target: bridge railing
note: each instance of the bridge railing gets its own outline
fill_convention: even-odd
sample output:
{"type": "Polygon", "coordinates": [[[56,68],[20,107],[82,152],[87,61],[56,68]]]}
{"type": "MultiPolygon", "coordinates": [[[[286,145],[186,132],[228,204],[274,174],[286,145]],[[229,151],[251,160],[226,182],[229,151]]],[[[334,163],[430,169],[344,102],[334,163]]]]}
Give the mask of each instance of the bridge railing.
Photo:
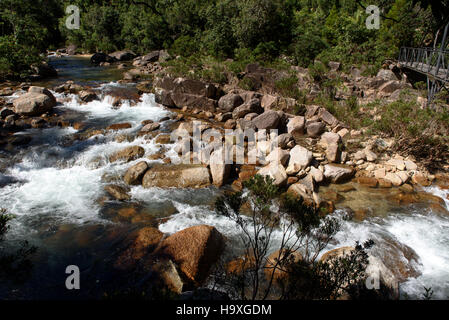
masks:
{"type": "Polygon", "coordinates": [[[427,75],[431,75],[437,79],[442,81],[449,82],[449,51],[445,50],[441,51],[440,49],[426,48],[420,48],[402,47],[400,51],[399,58],[399,62],[409,68],[414,69],[427,75]]]}

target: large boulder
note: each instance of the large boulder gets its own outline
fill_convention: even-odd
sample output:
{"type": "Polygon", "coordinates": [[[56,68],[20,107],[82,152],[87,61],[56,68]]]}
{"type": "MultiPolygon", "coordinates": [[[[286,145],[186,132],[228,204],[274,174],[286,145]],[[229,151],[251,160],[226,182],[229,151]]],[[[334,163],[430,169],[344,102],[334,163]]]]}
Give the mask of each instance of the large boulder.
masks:
{"type": "Polygon", "coordinates": [[[270,163],[273,162],[279,163],[284,166],[286,166],[290,157],[290,152],[279,147],[275,149],[266,157],[266,159],[265,160],[270,163]]]}
{"type": "Polygon", "coordinates": [[[134,239],[131,244],[119,257],[115,263],[114,266],[119,269],[125,270],[135,266],[137,262],[150,252],[155,250],[157,246],[163,237],[163,233],[157,229],[152,227],[145,227],[134,232],[129,237],[134,239]]]}
{"type": "Polygon", "coordinates": [[[111,162],[115,162],[121,160],[127,162],[129,162],[135,160],[144,156],[145,152],[145,151],[142,147],[138,146],[130,146],[116,152],[109,156],[109,161],[111,162]]]}
{"type": "Polygon", "coordinates": [[[307,125],[307,134],[311,137],[316,138],[314,137],[319,137],[325,130],[326,127],[324,123],[322,122],[318,122],[312,122],[308,124],[307,125]]]}
{"type": "Polygon", "coordinates": [[[387,82],[380,86],[378,90],[379,90],[381,94],[387,95],[392,93],[399,89],[403,88],[403,86],[400,81],[395,80],[391,80],[387,82]]]}
{"type": "Polygon", "coordinates": [[[202,82],[203,81],[182,78],[178,78],[174,80],[174,92],[179,93],[194,95],[205,97],[213,100],[216,96],[217,90],[213,84],[202,82]]]}
{"type": "Polygon", "coordinates": [[[354,176],[355,172],[354,168],[350,166],[337,164],[328,164],[324,166],[324,177],[329,180],[333,183],[339,183],[344,182],[350,179],[354,176]]]}
{"type": "Polygon", "coordinates": [[[56,104],[56,100],[49,90],[39,87],[30,87],[29,92],[21,96],[13,101],[13,104],[15,113],[26,116],[38,116],[50,111],[56,104]]]}
{"type": "Polygon", "coordinates": [[[224,248],[225,242],[223,235],[211,226],[203,225],[199,225],[185,229],[174,234],[162,241],[160,247],[157,251],[157,255],[171,259],[177,264],[185,276],[195,284],[200,284],[205,280],[212,265],[217,262],[224,248]]]}
{"type": "Polygon", "coordinates": [[[172,107],[176,107],[176,106],[171,96],[171,92],[166,90],[160,90],[159,92],[155,94],[155,102],[163,105],[164,106],[174,108],[172,107]]]}
{"type": "Polygon", "coordinates": [[[341,140],[341,138],[339,134],[331,132],[326,132],[321,136],[320,143],[324,146],[326,146],[334,144],[340,144],[341,140]]]}
{"type": "Polygon", "coordinates": [[[221,97],[218,102],[218,106],[219,110],[225,113],[227,112],[231,112],[237,107],[238,107],[244,103],[244,102],[241,96],[237,94],[230,93],[221,97]]]}
{"type": "Polygon", "coordinates": [[[113,53],[112,53],[108,55],[114,58],[118,61],[128,61],[134,59],[136,56],[137,55],[133,52],[128,50],[125,50],[121,51],[117,51],[113,53]]]}
{"type": "Polygon", "coordinates": [[[225,164],[225,156],[224,151],[221,149],[213,152],[210,157],[209,161],[211,174],[212,176],[213,184],[219,187],[226,183],[229,177],[231,170],[232,164],[225,164]]]}
{"type": "Polygon", "coordinates": [[[137,185],[141,184],[143,176],[148,169],[148,165],[146,161],[141,161],[135,165],[131,166],[126,172],[124,176],[124,181],[129,185],[137,185]]]}
{"type": "Polygon", "coordinates": [[[290,158],[289,163],[287,169],[287,173],[290,174],[294,174],[298,172],[302,169],[304,169],[309,165],[313,158],[313,156],[312,152],[303,147],[299,145],[296,145],[290,152],[290,158]]]}
{"type": "Polygon", "coordinates": [[[140,60],[145,63],[151,63],[155,62],[159,60],[160,52],[159,50],[155,50],[157,51],[153,51],[143,56],[140,60]]]}
{"type": "Polygon", "coordinates": [[[91,91],[85,90],[79,92],[79,97],[81,101],[87,103],[96,100],[98,100],[98,97],[96,93],[91,91]]]}
{"type": "Polygon", "coordinates": [[[249,102],[245,103],[238,107],[234,109],[233,114],[233,118],[236,119],[242,118],[248,114],[252,113],[256,113],[259,114],[263,112],[263,110],[260,104],[260,100],[255,98],[256,99],[251,99],[249,102]]]}
{"type": "Polygon", "coordinates": [[[339,145],[335,143],[332,143],[327,145],[325,154],[327,159],[330,163],[340,162],[340,157],[341,151],[339,145]]]}
{"type": "MultiPolygon", "coordinates": [[[[395,274],[389,269],[385,265],[380,259],[372,255],[368,255],[368,265],[365,271],[366,276],[374,279],[378,279],[380,283],[386,287],[388,291],[382,293],[383,298],[398,299],[397,293],[398,291],[398,285],[399,281],[395,274]]],[[[325,262],[332,264],[333,260],[342,258],[350,256],[354,252],[355,248],[351,247],[343,247],[331,250],[323,254],[320,261],[325,262]]]]}
{"type": "Polygon", "coordinates": [[[182,107],[196,108],[207,111],[215,112],[218,101],[214,100],[217,94],[217,90],[214,85],[195,80],[180,78],[175,79],[168,77],[158,78],[154,81],[154,86],[156,90],[156,102],[169,107],[173,107],[184,108],[182,107]]]}
{"type": "Polygon", "coordinates": [[[297,116],[292,118],[288,121],[287,128],[287,132],[293,136],[300,136],[304,134],[305,122],[305,118],[301,116],[297,116]]]}
{"type": "Polygon", "coordinates": [[[200,188],[209,186],[211,183],[209,170],[205,167],[201,165],[189,165],[183,164],[181,165],[155,165],[146,172],[143,178],[142,185],[146,188],[156,187],[167,188],[173,187],[178,188],[200,188]]]}
{"type": "Polygon", "coordinates": [[[273,110],[269,110],[265,112],[252,119],[252,123],[258,128],[256,129],[267,129],[265,130],[273,129],[277,129],[279,125],[280,121],[280,118],[279,113],[273,110]]]}
{"type": "Polygon", "coordinates": [[[168,106],[173,101],[173,105],[179,108],[184,107],[196,108],[207,111],[215,112],[216,108],[216,101],[203,96],[185,93],[176,91],[170,93],[171,100],[166,97],[164,98],[160,97],[157,101],[162,104],[168,106]]]}

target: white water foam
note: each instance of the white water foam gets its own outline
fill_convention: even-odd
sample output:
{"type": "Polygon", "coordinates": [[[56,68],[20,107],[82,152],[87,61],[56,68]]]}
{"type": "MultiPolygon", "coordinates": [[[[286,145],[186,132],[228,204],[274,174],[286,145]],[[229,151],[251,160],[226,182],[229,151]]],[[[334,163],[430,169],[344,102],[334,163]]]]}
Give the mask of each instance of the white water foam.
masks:
{"type": "MultiPolygon", "coordinates": [[[[88,221],[99,219],[98,214],[99,207],[96,202],[103,192],[104,183],[100,180],[105,173],[122,174],[128,167],[141,160],[125,163],[121,162],[109,163],[108,156],[114,152],[129,146],[139,145],[143,147],[147,155],[157,152],[159,148],[153,141],[147,141],[144,137],[140,137],[131,142],[117,142],[113,140],[114,134],[106,136],[101,135],[93,137],[85,141],[75,141],[72,145],[66,146],[62,144],[63,140],[77,131],[72,128],[57,128],[41,129],[43,130],[31,129],[26,132],[32,134],[33,140],[22,160],[6,170],[1,180],[12,177],[20,182],[7,185],[0,191],[0,206],[9,208],[10,212],[19,216],[30,215],[52,216],[61,221],[82,223],[88,221]]],[[[154,101],[154,96],[150,94],[143,94],[141,102],[131,107],[129,103],[125,101],[119,109],[112,107],[112,98],[108,95],[100,101],[93,101],[87,104],[79,104],[75,95],[69,95],[70,100],[59,107],[85,112],[89,118],[101,121],[106,120],[112,123],[129,122],[135,126],[130,130],[138,130],[141,126],[140,122],[148,119],[157,121],[171,113],[158,105],[154,101]]],[[[61,98],[65,95],[56,94],[61,98]]]]}
{"type": "MultiPolygon", "coordinates": [[[[86,113],[89,119],[94,119],[100,122],[118,123],[123,122],[128,122],[135,126],[140,124],[141,121],[146,120],[160,121],[158,120],[171,114],[171,112],[161,107],[155,102],[155,98],[153,94],[143,94],[140,101],[132,106],[130,102],[126,100],[122,101],[121,107],[113,107],[114,97],[107,95],[100,100],[95,100],[85,104],[80,104],[76,95],[71,94],[66,97],[71,99],[67,102],[63,103],[62,108],[65,108],[86,113]]],[[[59,97],[65,97],[63,95],[59,97]]]]}

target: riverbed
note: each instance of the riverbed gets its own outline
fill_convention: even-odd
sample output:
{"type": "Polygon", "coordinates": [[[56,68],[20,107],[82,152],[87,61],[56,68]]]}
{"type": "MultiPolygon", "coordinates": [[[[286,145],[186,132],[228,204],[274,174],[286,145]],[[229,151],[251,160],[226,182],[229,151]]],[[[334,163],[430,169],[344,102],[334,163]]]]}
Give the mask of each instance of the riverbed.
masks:
{"type": "MultiPolygon", "coordinates": [[[[143,120],[159,121],[170,117],[172,112],[157,104],[152,94],[143,94],[135,105],[129,101],[123,101],[119,107],[113,105],[113,97],[107,94],[113,88],[132,88],[133,84],[119,84],[120,74],[113,68],[90,66],[86,58],[62,57],[50,61],[58,70],[59,78],[43,83],[50,86],[70,80],[97,88],[101,92],[99,100],[82,105],[74,94],[53,93],[60,102],[56,108],[58,113],[70,115],[71,119],[84,123],[85,127],[76,131],[73,127],[57,127],[42,129],[31,129],[18,133],[32,136],[31,144],[13,151],[0,151],[0,207],[7,208],[14,216],[7,238],[7,245],[15,245],[24,239],[39,248],[33,259],[33,270],[29,280],[14,287],[0,289],[0,297],[6,299],[63,299],[102,298],[105,292],[120,289],[120,281],[116,281],[118,275],[112,266],[128,235],[142,225],[111,217],[111,212],[122,210],[134,210],[144,223],[170,234],[194,225],[205,224],[214,226],[238,247],[238,230],[233,222],[215,213],[213,203],[222,192],[214,187],[198,190],[131,187],[132,200],[125,204],[105,199],[104,186],[122,176],[128,167],[140,161],[110,163],[107,156],[127,146],[138,145],[145,149],[145,157],[162,151],[169,157],[174,156],[173,145],[162,145],[149,138],[118,139],[119,134],[133,137],[141,129],[143,120]],[[77,134],[89,129],[100,129],[112,124],[128,122],[133,127],[118,132],[94,135],[84,140],[73,139],[77,134]],[[69,265],[78,265],[81,271],[81,290],[70,291],[65,288],[65,268],[69,265]]],[[[343,227],[328,249],[354,245],[355,241],[374,240],[376,244],[371,253],[387,264],[391,261],[399,261],[412,266],[420,274],[404,281],[400,286],[401,298],[422,298],[424,287],[434,289],[433,298],[445,299],[449,298],[449,215],[428,208],[390,206],[381,212],[369,215],[362,221],[342,221],[343,227]]],[[[352,195],[368,207],[381,207],[385,204],[374,196],[375,191],[362,193],[356,189],[352,195]]],[[[448,190],[442,190],[437,187],[428,187],[426,191],[445,199],[445,208],[449,210],[448,190]]],[[[161,132],[169,133],[173,119],[161,121],[161,132]]],[[[163,161],[146,159],[149,163],[163,161]]],[[[336,216],[343,211],[337,209],[336,216]]]]}

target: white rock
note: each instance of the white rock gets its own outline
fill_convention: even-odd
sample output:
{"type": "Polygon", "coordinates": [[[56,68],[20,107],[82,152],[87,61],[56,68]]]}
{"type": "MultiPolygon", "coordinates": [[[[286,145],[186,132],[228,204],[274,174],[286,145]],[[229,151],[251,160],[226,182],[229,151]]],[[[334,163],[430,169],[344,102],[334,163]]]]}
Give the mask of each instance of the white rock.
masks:
{"type": "Polygon", "coordinates": [[[286,166],[290,157],[290,155],[289,151],[281,149],[282,148],[277,148],[271,152],[266,158],[266,161],[270,162],[268,163],[274,162],[282,164],[284,166],[286,166]]]}
{"type": "Polygon", "coordinates": [[[324,176],[323,171],[312,166],[311,168],[310,166],[310,173],[312,176],[315,182],[319,183],[323,181],[324,180],[324,176]]]}
{"type": "Polygon", "coordinates": [[[210,157],[210,169],[212,177],[213,184],[219,187],[226,183],[230,173],[232,164],[225,164],[225,155],[223,149],[221,149],[213,152],[210,157]]]}
{"type": "Polygon", "coordinates": [[[386,174],[386,172],[385,168],[381,168],[376,170],[375,169],[374,174],[375,178],[380,179],[385,178],[386,174]]]}
{"type": "Polygon", "coordinates": [[[401,186],[403,183],[402,179],[395,173],[389,172],[385,175],[384,179],[388,180],[389,181],[395,186],[401,186]]]}
{"type": "Polygon", "coordinates": [[[405,166],[408,171],[414,171],[418,169],[418,166],[414,162],[410,160],[405,160],[407,161],[404,161],[405,166]]]}
{"type": "Polygon", "coordinates": [[[273,184],[277,185],[281,185],[285,184],[288,178],[285,168],[280,164],[278,163],[273,162],[266,166],[264,167],[258,171],[258,174],[271,177],[274,181],[273,184]]]}
{"type": "Polygon", "coordinates": [[[405,170],[406,167],[404,161],[399,159],[391,159],[386,163],[389,165],[394,166],[398,169],[397,170],[401,171],[405,170]]]}
{"type": "Polygon", "coordinates": [[[341,142],[341,138],[339,134],[331,132],[326,132],[322,134],[320,142],[323,146],[326,146],[332,144],[338,144],[341,142]]]}
{"type": "Polygon", "coordinates": [[[257,147],[262,153],[266,155],[267,154],[270,152],[271,152],[271,145],[270,141],[261,141],[257,143],[257,147]]]}
{"type": "Polygon", "coordinates": [[[301,116],[297,116],[290,119],[287,125],[287,131],[289,134],[296,135],[303,135],[304,133],[305,122],[305,118],[301,116]]]}
{"type": "Polygon", "coordinates": [[[337,133],[342,139],[349,134],[349,130],[346,128],[344,128],[339,131],[337,133]]]}
{"type": "Polygon", "coordinates": [[[359,150],[361,151],[357,151],[353,156],[354,160],[356,161],[360,160],[364,160],[366,159],[366,155],[364,150],[359,150]]]}
{"type": "Polygon", "coordinates": [[[409,182],[407,181],[411,178],[410,177],[406,171],[398,171],[400,172],[396,172],[396,176],[397,174],[402,181],[404,183],[409,182]]]}
{"type": "Polygon", "coordinates": [[[288,174],[294,174],[305,168],[309,165],[313,158],[312,152],[301,146],[297,145],[290,152],[290,159],[287,171],[288,174]]]}
{"type": "Polygon", "coordinates": [[[365,149],[364,151],[366,158],[367,161],[372,162],[376,161],[377,157],[377,155],[372,151],[368,149],[365,149]]]}

